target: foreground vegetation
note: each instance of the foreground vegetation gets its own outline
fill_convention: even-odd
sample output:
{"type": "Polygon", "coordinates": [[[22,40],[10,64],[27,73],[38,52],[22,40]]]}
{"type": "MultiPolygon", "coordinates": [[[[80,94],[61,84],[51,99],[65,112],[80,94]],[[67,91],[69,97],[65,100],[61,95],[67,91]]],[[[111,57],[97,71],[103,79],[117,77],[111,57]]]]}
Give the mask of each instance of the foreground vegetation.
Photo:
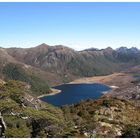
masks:
{"type": "Polygon", "coordinates": [[[36,98],[30,96],[31,91],[28,88],[27,84],[21,82],[15,81],[12,80],[5,83],[1,83],[0,86],[0,111],[4,121],[6,125],[6,127],[4,127],[4,125],[1,120],[1,122],[0,122],[4,132],[1,136],[8,137],[53,137],[57,134],[59,137],[59,133],[64,129],[65,125],[64,121],[63,112],[59,109],[51,106],[46,103],[43,103],[36,98]]]}
{"type": "Polygon", "coordinates": [[[114,98],[105,98],[107,97],[94,101],[92,100],[84,101],[78,104],[74,105],[70,107],[64,107],[63,110],[65,113],[67,120],[71,120],[79,131],[86,135],[88,137],[135,137],[139,137],[140,128],[140,108],[135,106],[135,104],[130,101],[114,98]],[[129,136],[128,134],[127,129],[129,125],[129,136]],[[135,134],[132,134],[134,130],[135,130],[135,134]]]}
{"type": "Polygon", "coordinates": [[[140,137],[140,107],[139,109],[140,101],[137,99],[137,105],[135,101],[130,101],[121,99],[113,98],[102,97],[101,99],[95,100],[91,100],[83,101],[79,104],[68,106],[63,106],[62,108],[58,108],[48,104],[41,101],[35,97],[31,96],[33,92],[27,84],[19,81],[10,80],[10,81],[0,83],[0,128],[0,137],[14,138],[19,137],[19,138],[26,137],[26,138],[31,137],[92,137],[140,137]]]}

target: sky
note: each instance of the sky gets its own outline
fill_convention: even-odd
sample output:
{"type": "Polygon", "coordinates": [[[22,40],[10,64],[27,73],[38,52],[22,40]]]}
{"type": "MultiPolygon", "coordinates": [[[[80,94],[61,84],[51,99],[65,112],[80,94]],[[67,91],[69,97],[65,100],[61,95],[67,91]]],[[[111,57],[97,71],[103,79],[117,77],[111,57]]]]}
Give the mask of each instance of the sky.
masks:
{"type": "Polygon", "coordinates": [[[11,3],[4,3],[0,2],[0,46],[3,47],[24,47],[22,48],[34,47],[40,44],[45,43],[49,45],[63,45],[68,46],[76,50],[82,50],[88,48],[97,48],[99,49],[108,47],[117,48],[121,46],[127,46],[128,48],[133,47],[131,46],[140,48],[140,3],[116,3],[106,2],[94,3],[96,2],[86,3],[87,2],[79,3],[72,2],[70,3],[58,2],[52,3],[48,2],[44,3],[28,3],[30,2],[18,3],[15,2],[11,3]]]}

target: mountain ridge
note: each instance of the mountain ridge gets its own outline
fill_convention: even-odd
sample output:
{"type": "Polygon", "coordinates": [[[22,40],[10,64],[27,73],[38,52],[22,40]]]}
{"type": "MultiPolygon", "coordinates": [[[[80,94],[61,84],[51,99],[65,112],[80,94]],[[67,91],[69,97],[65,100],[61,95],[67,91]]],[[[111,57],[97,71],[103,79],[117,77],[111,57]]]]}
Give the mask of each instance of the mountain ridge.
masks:
{"type": "Polygon", "coordinates": [[[1,56],[0,63],[0,78],[4,80],[21,80],[24,82],[28,82],[34,84],[38,81],[42,80],[42,84],[47,82],[49,86],[53,86],[72,81],[78,78],[85,77],[89,77],[99,75],[106,75],[123,70],[136,65],[140,64],[140,51],[135,48],[127,49],[129,48],[122,48],[115,50],[108,46],[106,49],[96,50],[98,49],[88,49],[81,51],[76,51],[66,46],[60,45],[51,46],[44,43],[35,47],[29,48],[0,48],[0,58],[1,56]],[[126,53],[123,52],[125,49],[126,53]],[[18,72],[18,77],[17,75],[18,72]]]}

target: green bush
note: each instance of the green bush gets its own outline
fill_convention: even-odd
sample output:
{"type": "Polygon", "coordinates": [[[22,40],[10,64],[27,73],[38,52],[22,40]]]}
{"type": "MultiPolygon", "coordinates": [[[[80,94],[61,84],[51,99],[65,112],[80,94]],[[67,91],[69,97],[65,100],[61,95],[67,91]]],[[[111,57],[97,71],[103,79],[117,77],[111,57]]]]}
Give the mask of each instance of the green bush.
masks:
{"type": "Polygon", "coordinates": [[[7,129],[5,131],[5,136],[9,138],[20,138],[18,137],[22,138],[31,137],[31,131],[32,131],[31,127],[28,127],[26,121],[27,120],[24,120],[18,117],[9,115],[5,115],[4,118],[5,121],[7,125],[7,129]]]}
{"type": "Polygon", "coordinates": [[[5,132],[5,136],[8,138],[27,138],[31,137],[30,130],[27,128],[7,128],[5,132]]]}
{"type": "Polygon", "coordinates": [[[103,100],[103,106],[108,107],[110,107],[112,101],[107,99],[105,100],[103,100]]]}

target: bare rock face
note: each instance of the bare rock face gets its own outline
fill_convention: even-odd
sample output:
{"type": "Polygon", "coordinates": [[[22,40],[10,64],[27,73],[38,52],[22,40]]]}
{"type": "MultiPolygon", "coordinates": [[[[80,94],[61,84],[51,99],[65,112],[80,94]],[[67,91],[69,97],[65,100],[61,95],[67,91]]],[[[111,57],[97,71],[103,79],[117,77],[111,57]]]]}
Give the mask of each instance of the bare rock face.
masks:
{"type": "Polygon", "coordinates": [[[22,104],[24,107],[28,107],[26,106],[31,107],[35,109],[38,110],[41,108],[41,100],[38,99],[28,94],[26,94],[22,97],[21,102],[22,100],[22,104]]]}
{"type": "Polygon", "coordinates": [[[16,48],[8,49],[8,53],[17,59],[23,62],[24,63],[40,68],[44,70],[47,70],[52,72],[56,72],[56,70],[62,72],[63,69],[63,72],[66,66],[65,65],[71,61],[73,57],[77,57],[75,56],[79,54],[75,52],[75,51],[71,49],[60,45],[58,46],[49,46],[45,44],[42,44],[34,48],[26,49],[20,49],[16,48]]]}

